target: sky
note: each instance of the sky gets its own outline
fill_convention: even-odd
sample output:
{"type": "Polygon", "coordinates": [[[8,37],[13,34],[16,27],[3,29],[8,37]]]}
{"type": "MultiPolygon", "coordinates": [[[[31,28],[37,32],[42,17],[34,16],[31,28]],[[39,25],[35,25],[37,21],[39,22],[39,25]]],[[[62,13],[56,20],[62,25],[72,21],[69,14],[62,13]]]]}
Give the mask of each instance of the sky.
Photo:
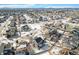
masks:
{"type": "Polygon", "coordinates": [[[0,8],[79,8],[79,4],[0,4],[0,8]]]}

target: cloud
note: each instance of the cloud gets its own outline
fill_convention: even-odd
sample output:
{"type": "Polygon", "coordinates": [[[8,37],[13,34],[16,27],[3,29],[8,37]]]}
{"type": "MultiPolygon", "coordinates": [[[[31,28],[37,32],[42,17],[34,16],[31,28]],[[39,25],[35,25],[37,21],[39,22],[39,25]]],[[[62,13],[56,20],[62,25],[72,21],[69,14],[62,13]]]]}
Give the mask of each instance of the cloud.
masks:
{"type": "Polygon", "coordinates": [[[44,7],[47,8],[79,8],[79,6],[46,6],[48,7],[44,7]]]}
{"type": "Polygon", "coordinates": [[[34,4],[10,4],[6,5],[0,5],[0,8],[28,8],[34,6],[34,4]]]}
{"type": "Polygon", "coordinates": [[[60,4],[2,4],[1,6],[0,4],[0,8],[79,8],[79,3],[78,5],[74,4],[62,4],[64,5],[60,4]]]}

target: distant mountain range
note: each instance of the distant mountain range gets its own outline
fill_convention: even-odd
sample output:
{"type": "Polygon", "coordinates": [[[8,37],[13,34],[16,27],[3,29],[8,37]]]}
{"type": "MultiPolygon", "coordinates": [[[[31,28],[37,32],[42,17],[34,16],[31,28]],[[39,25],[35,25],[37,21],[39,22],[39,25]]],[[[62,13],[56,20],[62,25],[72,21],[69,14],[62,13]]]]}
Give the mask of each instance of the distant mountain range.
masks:
{"type": "Polygon", "coordinates": [[[44,10],[79,10],[79,8],[8,8],[4,7],[6,8],[0,8],[0,10],[39,10],[37,11],[44,10]]]}

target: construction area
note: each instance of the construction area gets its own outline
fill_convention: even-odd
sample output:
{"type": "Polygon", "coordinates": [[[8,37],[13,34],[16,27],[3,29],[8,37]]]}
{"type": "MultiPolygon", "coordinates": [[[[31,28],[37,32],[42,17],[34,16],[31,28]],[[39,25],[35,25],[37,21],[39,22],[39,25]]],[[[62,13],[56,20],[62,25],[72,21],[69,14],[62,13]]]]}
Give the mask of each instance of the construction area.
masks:
{"type": "Polygon", "coordinates": [[[50,8],[44,9],[42,8],[38,9],[40,8],[34,9],[26,8],[22,9],[24,8],[20,9],[5,9],[7,10],[0,9],[0,55],[79,55],[79,9],[71,8],[66,8],[68,9],[62,8],[64,9],[60,8],[58,9],[50,8]]]}

